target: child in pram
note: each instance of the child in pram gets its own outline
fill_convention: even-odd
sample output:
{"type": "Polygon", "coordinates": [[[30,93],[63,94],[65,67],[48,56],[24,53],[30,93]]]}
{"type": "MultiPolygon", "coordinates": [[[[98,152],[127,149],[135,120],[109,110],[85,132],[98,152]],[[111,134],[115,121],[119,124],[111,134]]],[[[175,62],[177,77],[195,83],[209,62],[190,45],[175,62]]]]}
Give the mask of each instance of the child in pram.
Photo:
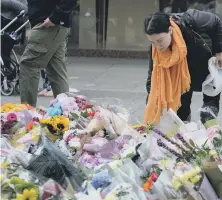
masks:
{"type": "Polygon", "coordinates": [[[18,1],[8,0],[1,0],[1,26],[3,27],[1,30],[1,94],[8,96],[12,94],[15,90],[19,93],[19,84],[18,80],[19,76],[19,66],[17,57],[14,51],[13,52],[13,47],[17,44],[21,42],[21,36],[24,36],[26,23],[27,25],[25,14],[27,11],[27,5],[23,4],[18,1]]]}
{"type": "MultiPolygon", "coordinates": [[[[24,15],[19,17],[18,18],[18,19],[8,27],[5,33],[1,31],[1,39],[2,41],[1,46],[2,52],[1,54],[5,69],[9,70],[11,65],[14,65],[17,70],[13,70],[13,71],[8,78],[7,82],[9,82],[8,85],[7,89],[4,93],[4,89],[1,90],[3,95],[11,95],[14,91],[12,82],[16,82],[15,86],[15,90],[19,93],[19,87],[18,78],[19,68],[17,59],[11,59],[10,56],[13,50],[14,45],[19,43],[24,45],[25,44],[26,34],[26,30],[25,26],[19,30],[16,34],[17,35],[11,35],[14,31],[20,27],[26,22],[28,22],[28,18],[24,15]]],[[[22,9],[23,11],[24,9],[24,13],[27,13],[27,1],[25,0],[2,0],[1,3],[1,21],[2,27],[4,27],[10,23],[17,16],[18,16],[22,9]]],[[[41,76],[43,80],[43,89],[46,89],[47,93],[50,89],[51,90],[49,82],[46,74],[44,70],[43,71],[42,69],[41,76]]],[[[2,77],[2,81],[4,79],[3,75],[2,77]]],[[[2,82],[1,85],[3,85],[2,82]]]]}

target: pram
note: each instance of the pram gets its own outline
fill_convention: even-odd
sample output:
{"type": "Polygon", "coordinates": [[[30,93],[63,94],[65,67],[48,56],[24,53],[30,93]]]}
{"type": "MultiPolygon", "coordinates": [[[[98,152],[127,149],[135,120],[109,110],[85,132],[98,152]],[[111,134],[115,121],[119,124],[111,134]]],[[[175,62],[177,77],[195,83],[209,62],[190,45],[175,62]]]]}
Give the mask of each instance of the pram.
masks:
{"type": "MultiPolygon", "coordinates": [[[[4,27],[1,31],[1,56],[0,60],[1,64],[1,94],[5,96],[10,96],[14,91],[15,90],[18,94],[19,92],[19,64],[18,59],[13,49],[14,46],[19,43],[18,38],[18,37],[21,32],[29,22],[28,20],[26,21],[22,24],[17,25],[17,28],[15,31],[10,33],[6,32],[7,28],[8,30],[13,24],[15,28],[16,27],[14,24],[19,20],[25,16],[25,12],[23,9],[19,14],[4,27]]],[[[0,19],[4,18],[2,15],[0,19]]]]}
{"type": "MultiPolygon", "coordinates": [[[[14,90],[15,91],[19,94],[20,93],[19,86],[19,62],[15,52],[13,49],[14,46],[19,43],[18,37],[20,36],[21,32],[29,22],[29,20],[27,20],[23,23],[20,22],[25,21],[21,19],[25,17],[25,12],[23,9],[15,18],[11,20],[1,15],[1,21],[4,26],[5,24],[5,26],[1,31],[1,55],[0,59],[1,65],[1,94],[5,96],[9,96],[13,94],[14,90]],[[17,30],[13,31],[13,28],[17,30]],[[9,32],[5,31],[9,30],[9,32]]],[[[51,89],[47,76],[44,70],[43,71],[42,69],[41,74],[43,81],[43,87],[46,91],[50,91],[51,89]]]]}

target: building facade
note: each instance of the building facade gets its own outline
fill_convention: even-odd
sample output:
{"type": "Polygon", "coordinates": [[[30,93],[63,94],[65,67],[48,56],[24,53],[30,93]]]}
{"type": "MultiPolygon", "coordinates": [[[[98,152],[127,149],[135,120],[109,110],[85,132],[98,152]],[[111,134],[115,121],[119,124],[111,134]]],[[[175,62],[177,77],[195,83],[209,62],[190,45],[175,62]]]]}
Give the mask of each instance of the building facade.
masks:
{"type": "Polygon", "coordinates": [[[135,57],[146,58],[149,47],[149,43],[143,30],[143,21],[146,16],[153,12],[160,11],[169,13],[172,12],[182,12],[190,8],[194,8],[202,10],[208,11],[222,15],[222,0],[135,0],[79,0],[74,9],[72,20],[72,25],[69,38],[68,51],[70,55],[83,56],[99,56],[106,57],[104,56],[115,57],[135,57]]]}

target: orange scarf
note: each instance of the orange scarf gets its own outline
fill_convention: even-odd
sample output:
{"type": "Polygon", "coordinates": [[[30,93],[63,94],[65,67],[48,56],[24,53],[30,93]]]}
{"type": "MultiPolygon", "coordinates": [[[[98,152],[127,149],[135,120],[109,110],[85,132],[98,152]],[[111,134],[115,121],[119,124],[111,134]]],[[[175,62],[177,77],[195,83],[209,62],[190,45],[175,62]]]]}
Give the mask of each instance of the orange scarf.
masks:
{"type": "Polygon", "coordinates": [[[171,20],[172,34],[172,50],[167,50],[163,52],[159,52],[153,45],[152,48],[153,69],[151,81],[151,89],[145,111],[145,116],[144,123],[158,123],[162,114],[164,108],[170,108],[176,112],[181,105],[181,95],[190,89],[190,83],[191,81],[187,61],[187,48],[180,29],[176,23],[171,20]]]}

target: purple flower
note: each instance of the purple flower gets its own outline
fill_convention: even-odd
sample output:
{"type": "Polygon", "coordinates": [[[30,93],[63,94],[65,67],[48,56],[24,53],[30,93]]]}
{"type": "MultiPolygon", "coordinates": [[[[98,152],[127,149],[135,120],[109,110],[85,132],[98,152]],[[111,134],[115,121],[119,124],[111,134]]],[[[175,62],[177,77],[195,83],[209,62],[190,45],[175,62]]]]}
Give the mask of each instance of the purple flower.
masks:
{"type": "Polygon", "coordinates": [[[33,120],[34,122],[38,122],[39,123],[40,122],[38,117],[34,117],[33,120]]]}

